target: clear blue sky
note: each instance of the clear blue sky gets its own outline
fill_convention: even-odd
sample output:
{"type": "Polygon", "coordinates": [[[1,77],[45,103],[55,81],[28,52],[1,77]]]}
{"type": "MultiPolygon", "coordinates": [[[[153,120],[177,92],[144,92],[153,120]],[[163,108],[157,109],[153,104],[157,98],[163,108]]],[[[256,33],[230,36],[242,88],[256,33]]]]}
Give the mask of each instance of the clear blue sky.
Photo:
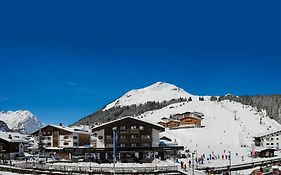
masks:
{"type": "Polygon", "coordinates": [[[273,94],[281,94],[281,1],[200,1],[128,1],[9,1],[0,3],[0,111],[25,109],[31,111],[46,123],[62,123],[69,124],[95,111],[124,93],[130,89],[144,87],[158,81],[168,82],[176,85],[193,94],[204,95],[222,95],[229,92],[236,95],[273,94]]]}

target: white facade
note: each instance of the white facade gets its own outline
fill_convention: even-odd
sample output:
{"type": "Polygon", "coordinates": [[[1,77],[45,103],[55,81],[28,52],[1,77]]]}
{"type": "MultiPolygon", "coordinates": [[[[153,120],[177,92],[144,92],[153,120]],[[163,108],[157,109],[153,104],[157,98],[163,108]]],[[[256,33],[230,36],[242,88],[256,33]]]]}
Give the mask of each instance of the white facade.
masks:
{"type": "MultiPolygon", "coordinates": [[[[65,148],[79,146],[81,139],[80,137],[84,137],[86,135],[88,135],[89,137],[89,143],[87,144],[90,144],[90,136],[93,133],[84,130],[62,126],[50,125],[44,126],[46,127],[51,127],[66,131],[67,132],[61,132],[66,134],[59,134],[61,133],[57,131],[55,132],[49,131],[43,132],[42,130],[42,140],[44,147],[56,147],[65,148]],[[43,135],[46,134],[48,135],[43,135]]],[[[38,145],[40,137],[38,133],[37,134],[33,134],[35,135],[34,140],[35,145],[38,145]]],[[[35,133],[38,132],[37,130],[35,133]]],[[[86,139],[84,138],[81,140],[86,139]]]]}
{"type": "Polygon", "coordinates": [[[160,140],[159,137],[159,132],[160,134],[159,130],[153,129],[152,130],[152,147],[158,147],[159,145],[160,140]]]}
{"type": "Polygon", "coordinates": [[[96,135],[96,147],[99,148],[105,148],[105,140],[104,129],[97,131],[95,131],[96,135]]]}
{"type": "Polygon", "coordinates": [[[280,149],[281,141],[281,131],[276,131],[272,132],[269,132],[265,134],[261,134],[261,135],[255,137],[256,146],[259,146],[269,148],[273,148],[278,150],[280,149]]]}
{"type": "Polygon", "coordinates": [[[281,143],[280,140],[281,142],[281,138],[280,134],[276,134],[278,133],[270,135],[269,135],[262,137],[261,138],[261,146],[264,147],[270,148],[281,149],[279,148],[281,143]]]}

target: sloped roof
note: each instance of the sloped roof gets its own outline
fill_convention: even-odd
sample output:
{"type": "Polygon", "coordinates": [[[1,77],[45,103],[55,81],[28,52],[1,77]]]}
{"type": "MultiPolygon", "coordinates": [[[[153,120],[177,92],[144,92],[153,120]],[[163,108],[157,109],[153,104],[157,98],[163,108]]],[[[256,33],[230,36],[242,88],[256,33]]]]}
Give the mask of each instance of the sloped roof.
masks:
{"type": "Polygon", "coordinates": [[[94,127],[91,129],[94,131],[102,129],[109,125],[117,123],[123,120],[129,120],[127,119],[135,120],[140,122],[145,123],[148,125],[149,125],[153,128],[157,129],[158,130],[164,131],[165,129],[164,127],[158,124],[153,124],[146,121],[142,120],[129,116],[125,117],[123,117],[109,122],[101,124],[101,125],[94,127]]]}
{"type": "Polygon", "coordinates": [[[92,134],[88,131],[76,128],[73,128],[65,126],[56,125],[52,124],[47,124],[49,125],[46,125],[39,129],[33,132],[31,135],[33,135],[37,132],[47,127],[52,127],[63,130],[73,133],[86,134],[90,134],[88,135],[92,134]]]}
{"type": "Polygon", "coordinates": [[[25,135],[19,134],[21,133],[7,132],[0,132],[0,139],[2,139],[8,142],[19,143],[26,142],[28,141],[24,139],[25,135]]]}
{"type": "Polygon", "coordinates": [[[281,129],[276,129],[278,130],[272,130],[264,132],[257,134],[254,136],[252,137],[256,138],[263,137],[273,134],[275,134],[279,132],[281,133],[281,129]]]}

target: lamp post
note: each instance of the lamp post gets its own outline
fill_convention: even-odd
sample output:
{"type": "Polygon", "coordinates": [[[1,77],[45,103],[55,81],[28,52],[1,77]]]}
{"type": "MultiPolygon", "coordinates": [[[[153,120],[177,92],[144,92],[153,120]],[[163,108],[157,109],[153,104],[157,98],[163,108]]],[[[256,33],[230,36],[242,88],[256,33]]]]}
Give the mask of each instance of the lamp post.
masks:
{"type": "Polygon", "coordinates": [[[194,156],[195,152],[193,152],[192,155],[192,175],[194,175],[194,156]]]}
{"type": "Polygon", "coordinates": [[[115,166],[116,160],[117,156],[116,158],[117,152],[117,138],[118,140],[117,131],[117,127],[114,127],[113,130],[113,174],[115,175],[115,166]]]}
{"type": "Polygon", "coordinates": [[[197,170],[198,168],[198,163],[197,150],[194,150],[195,154],[196,167],[197,170]]]}
{"type": "Polygon", "coordinates": [[[229,151],[229,174],[231,175],[231,169],[230,171],[231,167],[231,151],[229,151]]]}

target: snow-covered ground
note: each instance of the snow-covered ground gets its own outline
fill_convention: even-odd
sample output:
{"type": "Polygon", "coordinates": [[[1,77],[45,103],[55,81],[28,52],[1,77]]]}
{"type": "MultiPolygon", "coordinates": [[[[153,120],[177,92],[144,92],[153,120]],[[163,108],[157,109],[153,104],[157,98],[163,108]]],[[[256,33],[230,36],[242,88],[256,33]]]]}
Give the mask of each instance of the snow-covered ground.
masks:
{"type": "Polygon", "coordinates": [[[23,174],[15,173],[4,171],[0,171],[0,174],[3,175],[32,175],[30,174],[23,174]]]}
{"type": "Polygon", "coordinates": [[[274,130],[281,129],[280,124],[268,117],[262,117],[262,124],[260,124],[260,114],[252,107],[243,105],[237,102],[223,101],[221,103],[210,101],[208,97],[204,97],[205,101],[194,100],[190,102],[185,102],[174,104],[158,110],[147,112],[138,117],[146,121],[156,123],[160,121],[162,117],[168,117],[171,115],[188,111],[195,111],[203,113],[205,115],[201,125],[205,126],[201,128],[192,128],[168,129],[160,135],[166,136],[177,142],[180,145],[182,145],[191,152],[196,151],[199,158],[204,154],[207,157],[214,157],[216,156],[221,158],[215,161],[210,160],[210,165],[214,162],[220,162],[220,165],[227,165],[229,161],[220,161],[223,155],[228,155],[230,150],[233,163],[240,163],[252,161],[248,156],[252,148],[254,135],[270,130],[274,130]],[[233,119],[235,118],[233,111],[238,111],[236,116],[237,120],[233,119]],[[242,155],[244,160],[242,162],[242,155]],[[237,152],[238,156],[235,156],[237,152]]]}

